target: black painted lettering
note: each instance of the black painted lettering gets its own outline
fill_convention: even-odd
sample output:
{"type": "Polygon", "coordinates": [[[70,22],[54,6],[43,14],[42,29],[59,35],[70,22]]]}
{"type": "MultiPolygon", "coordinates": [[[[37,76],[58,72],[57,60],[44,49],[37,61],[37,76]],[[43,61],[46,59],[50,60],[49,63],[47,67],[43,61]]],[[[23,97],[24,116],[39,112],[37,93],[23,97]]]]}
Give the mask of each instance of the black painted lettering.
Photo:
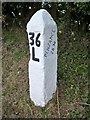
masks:
{"type": "MultiPolygon", "coordinates": [[[[37,45],[35,46],[40,47],[41,43],[39,40],[38,40],[41,34],[39,32],[37,35],[35,39],[35,33],[33,32],[31,32],[29,33],[30,37],[30,41],[31,47],[33,45],[37,45]],[[34,42],[34,40],[35,40],[35,41],[34,42]]],[[[35,56],[35,47],[32,47],[32,60],[39,62],[40,61],[38,57],[37,59],[35,56]]]]}
{"type": "Polygon", "coordinates": [[[47,57],[46,53],[45,52],[44,56],[47,57]]]}
{"type": "Polygon", "coordinates": [[[35,56],[35,49],[36,48],[32,47],[32,60],[39,62],[40,61],[38,57],[37,59],[35,56]]]}
{"type": "Polygon", "coordinates": [[[53,46],[55,46],[56,42],[54,40],[53,46]]]}
{"type": "Polygon", "coordinates": [[[41,42],[38,40],[40,36],[40,33],[39,33],[36,38],[36,46],[39,47],[40,47],[41,42]]]}
{"type": "Polygon", "coordinates": [[[35,33],[31,32],[28,34],[31,35],[30,40],[31,40],[30,44],[33,45],[34,45],[34,34],[35,33]]]}

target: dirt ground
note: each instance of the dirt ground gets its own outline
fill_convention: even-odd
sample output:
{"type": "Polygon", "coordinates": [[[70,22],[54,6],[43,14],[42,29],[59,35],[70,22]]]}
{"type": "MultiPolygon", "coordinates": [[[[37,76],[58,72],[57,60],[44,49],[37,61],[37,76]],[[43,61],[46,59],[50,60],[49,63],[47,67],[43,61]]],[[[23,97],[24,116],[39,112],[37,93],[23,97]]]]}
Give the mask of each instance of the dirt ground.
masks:
{"type": "Polygon", "coordinates": [[[58,81],[57,86],[58,84],[57,90],[53,97],[45,107],[43,108],[35,106],[29,97],[29,93],[28,74],[28,68],[29,54],[29,50],[27,36],[25,29],[22,29],[16,26],[12,26],[14,27],[7,29],[3,29],[3,41],[2,39],[3,45],[3,75],[2,87],[3,109],[3,118],[83,118],[87,117],[87,112],[89,105],[87,104],[86,106],[86,104],[88,100],[88,66],[87,59],[88,61],[87,55],[88,57],[87,46],[88,40],[90,36],[86,35],[81,35],[74,31],[73,30],[73,34],[70,30],[69,33],[65,34],[62,30],[62,34],[61,31],[58,38],[58,44],[59,42],[58,49],[58,81]]]}

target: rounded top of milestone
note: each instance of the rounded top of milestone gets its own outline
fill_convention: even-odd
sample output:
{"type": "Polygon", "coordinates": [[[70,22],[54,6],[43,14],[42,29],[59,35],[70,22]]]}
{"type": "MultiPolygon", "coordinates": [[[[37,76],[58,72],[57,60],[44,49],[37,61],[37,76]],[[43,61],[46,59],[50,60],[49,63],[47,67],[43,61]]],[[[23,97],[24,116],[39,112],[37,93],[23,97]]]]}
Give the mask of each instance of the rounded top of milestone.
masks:
{"type": "Polygon", "coordinates": [[[47,25],[45,26],[50,25],[56,25],[56,24],[52,17],[47,11],[48,10],[42,9],[39,10],[32,16],[30,20],[27,24],[27,30],[28,28],[28,27],[35,26],[40,26],[41,27],[47,25]]]}

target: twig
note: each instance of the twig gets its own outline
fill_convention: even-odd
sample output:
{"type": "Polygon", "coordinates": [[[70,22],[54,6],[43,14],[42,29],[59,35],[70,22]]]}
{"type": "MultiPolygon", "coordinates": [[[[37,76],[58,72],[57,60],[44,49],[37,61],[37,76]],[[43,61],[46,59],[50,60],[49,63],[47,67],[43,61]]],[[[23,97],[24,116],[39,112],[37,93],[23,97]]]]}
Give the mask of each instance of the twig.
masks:
{"type": "Polygon", "coordinates": [[[90,106],[90,104],[86,103],[78,103],[81,105],[90,106]]]}
{"type": "Polygon", "coordinates": [[[27,103],[28,106],[30,110],[31,114],[32,117],[33,115],[33,113],[30,105],[27,103]]]}
{"type": "Polygon", "coordinates": [[[58,86],[57,88],[57,99],[58,111],[58,115],[60,119],[60,113],[59,102],[58,91],[58,86]]]}

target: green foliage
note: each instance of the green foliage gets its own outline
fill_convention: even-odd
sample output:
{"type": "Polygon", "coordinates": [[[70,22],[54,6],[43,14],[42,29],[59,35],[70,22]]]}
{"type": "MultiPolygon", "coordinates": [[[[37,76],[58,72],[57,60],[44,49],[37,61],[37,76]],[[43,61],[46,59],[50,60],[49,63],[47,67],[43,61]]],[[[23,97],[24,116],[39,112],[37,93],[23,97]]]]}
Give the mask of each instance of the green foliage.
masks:
{"type": "Polygon", "coordinates": [[[25,48],[16,48],[14,51],[13,55],[13,59],[19,60],[23,58],[25,56],[26,52],[24,49],[25,48]]]}
{"type": "Polygon", "coordinates": [[[90,4],[89,4],[90,2],[84,3],[72,2],[68,3],[64,2],[65,3],[58,3],[46,2],[42,3],[42,2],[37,3],[39,2],[33,3],[35,2],[28,2],[30,3],[26,2],[27,3],[19,2],[12,3],[7,2],[6,4],[5,1],[2,5],[2,11],[4,19],[5,19],[3,23],[7,25],[5,26],[12,24],[14,22],[19,23],[20,21],[24,21],[25,24],[31,16],[38,10],[42,8],[44,8],[48,10],[57,22],[59,21],[59,22],[63,21],[71,23],[69,24],[77,25],[79,29],[85,31],[85,32],[89,30],[90,18],[90,4]]]}
{"type": "Polygon", "coordinates": [[[15,44],[17,44],[18,40],[19,40],[18,37],[11,34],[10,36],[6,36],[4,39],[6,40],[6,44],[9,46],[15,44]]]}
{"type": "Polygon", "coordinates": [[[68,117],[73,118],[82,118],[82,113],[80,112],[79,111],[76,107],[75,109],[71,111],[68,117]]]}
{"type": "Polygon", "coordinates": [[[87,102],[88,100],[88,92],[84,90],[86,93],[87,94],[83,96],[84,92],[83,94],[82,89],[85,89],[84,83],[87,87],[88,85],[88,54],[87,45],[88,47],[89,34],[85,35],[85,34],[83,35],[77,31],[73,30],[77,27],[71,26],[73,25],[68,26],[68,24],[62,21],[59,25],[58,30],[58,84],[61,84],[62,81],[61,80],[63,79],[65,85],[67,86],[64,93],[66,98],[69,103],[73,102],[76,98],[76,96],[81,98],[83,102],[87,102]]]}

